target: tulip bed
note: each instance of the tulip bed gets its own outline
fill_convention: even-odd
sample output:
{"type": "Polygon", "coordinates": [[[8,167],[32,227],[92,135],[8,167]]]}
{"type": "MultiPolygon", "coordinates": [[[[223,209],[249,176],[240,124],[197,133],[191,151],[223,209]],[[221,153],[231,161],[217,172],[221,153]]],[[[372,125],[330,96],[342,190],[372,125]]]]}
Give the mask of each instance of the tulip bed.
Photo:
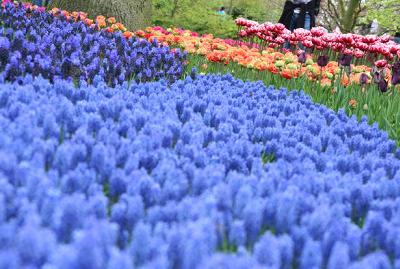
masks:
{"type": "MultiPolygon", "coordinates": [[[[154,27],[148,28],[144,31],[137,31],[135,35],[151,40],[157,40],[170,46],[180,47],[191,54],[196,55],[202,55],[206,58],[208,62],[228,64],[234,63],[247,68],[260,71],[268,75],[275,74],[287,80],[295,78],[303,78],[307,80],[321,82],[322,86],[334,86],[334,76],[338,77],[340,72],[340,65],[335,61],[331,61],[322,68],[313,59],[311,55],[304,55],[303,63],[296,54],[289,52],[282,53],[271,48],[266,48],[261,50],[259,45],[251,43],[215,38],[211,35],[205,35],[201,36],[188,30],[174,29],[167,30],[160,27],[154,27]]],[[[359,84],[361,74],[365,72],[369,76],[365,84],[369,84],[371,79],[370,74],[371,68],[365,65],[353,65],[348,75],[343,72],[343,78],[341,84],[346,85],[355,84],[359,84]]]]}
{"type": "Polygon", "coordinates": [[[56,12],[49,15],[35,8],[7,4],[0,12],[3,28],[0,46],[1,73],[0,94],[0,241],[0,268],[105,268],[109,269],[152,268],[236,268],[303,269],[318,268],[337,269],[400,268],[400,151],[393,140],[375,124],[371,126],[365,118],[348,117],[343,109],[337,112],[315,103],[304,92],[268,87],[262,82],[246,82],[230,75],[200,74],[193,70],[185,78],[180,78],[185,59],[184,53],[163,46],[159,43],[134,39],[128,34],[100,31],[88,20],[69,19],[66,13],[56,12]],[[85,62],[90,55],[100,62],[94,75],[87,76],[92,65],[85,62]],[[137,78],[143,69],[131,65],[139,58],[152,75],[137,78]],[[123,73],[132,70],[132,76],[119,77],[112,69],[117,64],[123,73]],[[106,42],[110,45],[102,50],[100,45],[106,42]],[[52,63],[50,75],[46,60],[52,63]]]}

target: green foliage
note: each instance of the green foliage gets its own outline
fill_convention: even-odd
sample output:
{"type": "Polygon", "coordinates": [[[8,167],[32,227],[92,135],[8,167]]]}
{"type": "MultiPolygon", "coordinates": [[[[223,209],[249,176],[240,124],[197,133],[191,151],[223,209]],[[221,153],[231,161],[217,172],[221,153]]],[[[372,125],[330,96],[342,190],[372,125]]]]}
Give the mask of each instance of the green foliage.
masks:
{"type": "Polygon", "coordinates": [[[363,18],[364,22],[370,22],[375,19],[378,21],[379,25],[387,31],[393,34],[400,31],[400,0],[366,0],[367,13],[364,19],[363,18]]]}
{"type": "Polygon", "coordinates": [[[264,164],[271,163],[275,161],[276,159],[276,158],[275,154],[271,153],[272,154],[268,154],[264,152],[263,152],[261,157],[263,165],[264,164]]]}
{"type": "Polygon", "coordinates": [[[270,21],[273,22],[277,22],[283,10],[284,0],[267,0],[269,1],[263,0],[225,0],[225,6],[231,13],[234,18],[239,17],[243,17],[260,22],[270,21]]]}
{"type": "Polygon", "coordinates": [[[186,29],[201,33],[210,33],[220,37],[232,37],[236,36],[237,28],[232,17],[228,15],[221,15],[217,14],[218,9],[225,3],[222,1],[215,1],[211,2],[206,0],[153,0],[153,24],[165,27],[177,27],[186,29]]]}
{"type": "Polygon", "coordinates": [[[235,38],[237,33],[237,28],[233,20],[238,17],[243,17],[261,22],[268,21],[277,22],[282,11],[284,0],[216,0],[212,1],[204,0],[153,0],[153,17],[152,21],[154,25],[159,25],[165,27],[177,27],[186,29],[201,33],[201,34],[208,33],[214,34],[217,37],[228,38],[235,38]],[[224,5],[227,15],[220,15],[216,12],[224,5]]]}

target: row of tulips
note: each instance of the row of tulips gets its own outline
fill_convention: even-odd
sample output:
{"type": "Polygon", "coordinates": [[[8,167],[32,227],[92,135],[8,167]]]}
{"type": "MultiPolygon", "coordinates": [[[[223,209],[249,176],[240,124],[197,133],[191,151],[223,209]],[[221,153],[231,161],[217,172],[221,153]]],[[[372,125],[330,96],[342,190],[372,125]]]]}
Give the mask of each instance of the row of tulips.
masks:
{"type": "Polygon", "coordinates": [[[315,27],[310,30],[300,28],[293,31],[287,30],[283,24],[275,24],[268,22],[260,24],[250,20],[240,18],[235,21],[239,28],[239,36],[255,38],[261,40],[263,44],[273,47],[281,46],[287,41],[294,45],[301,45],[307,48],[314,49],[321,51],[328,49],[341,54],[352,55],[356,58],[361,59],[374,60],[378,57],[382,56],[388,60],[393,60],[400,57],[400,45],[393,41],[389,35],[378,36],[374,35],[367,35],[365,36],[352,33],[345,34],[338,32],[329,33],[324,27],[315,27]]]}
{"type": "MultiPolygon", "coordinates": [[[[260,47],[279,47],[283,48],[283,43],[288,42],[292,45],[297,46],[313,53],[320,67],[325,67],[328,63],[328,59],[336,59],[341,67],[345,68],[350,67],[352,62],[361,63],[372,66],[371,75],[381,91],[385,92],[390,85],[396,85],[400,83],[400,45],[393,41],[389,35],[378,36],[374,35],[370,35],[364,36],[355,34],[329,33],[324,27],[315,27],[310,30],[302,29],[297,29],[292,32],[287,29],[281,24],[275,24],[267,22],[262,24],[246,19],[240,18],[235,21],[240,30],[239,37],[250,37],[253,41],[257,39],[261,41],[260,47]],[[390,68],[392,72],[390,75],[390,68]]],[[[367,80],[366,75],[362,75],[359,81],[361,85],[365,84],[367,80]]],[[[339,79],[343,80],[342,75],[339,79]]]]}
{"type": "MultiPolygon", "coordinates": [[[[182,48],[192,54],[203,55],[211,62],[218,62],[226,64],[233,62],[245,67],[261,71],[265,71],[277,74],[286,79],[305,77],[310,80],[318,81],[324,86],[330,86],[334,85],[335,81],[340,74],[343,66],[348,64],[343,62],[329,61],[327,58],[319,57],[318,61],[314,61],[312,55],[299,51],[298,55],[291,52],[282,53],[271,48],[265,48],[261,51],[256,47],[252,47],[247,43],[237,43],[223,39],[215,38],[211,35],[205,35],[201,36],[188,30],[174,29],[164,29],[160,27],[153,27],[134,33],[138,36],[146,38],[150,40],[156,39],[160,42],[168,45],[182,48]]],[[[359,83],[363,85],[370,83],[373,77],[371,73],[372,69],[365,65],[349,65],[348,72],[343,72],[341,76],[341,84],[346,86],[350,84],[355,84],[359,83]]],[[[381,70],[386,71],[383,73],[386,81],[391,79],[389,67],[385,65],[381,70]]]]}

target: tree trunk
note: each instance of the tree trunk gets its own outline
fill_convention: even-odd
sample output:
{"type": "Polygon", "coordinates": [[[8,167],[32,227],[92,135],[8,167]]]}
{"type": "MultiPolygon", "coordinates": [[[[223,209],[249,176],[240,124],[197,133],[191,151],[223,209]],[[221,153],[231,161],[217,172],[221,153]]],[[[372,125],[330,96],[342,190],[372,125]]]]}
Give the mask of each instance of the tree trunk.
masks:
{"type": "Polygon", "coordinates": [[[232,14],[233,4],[233,0],[230,0],[228,10],[228,14],[232,15],[230,14],[232,14]]]}
{"type": "Polygon", "coordinates": [[[173,19],[178,8],[178,0],[174,0],[173,6],[170,17],[172,18],[170,19],[173,19]]]}
{"type": "Polygon", "coordinates": [[[356,10],[359,4],[359,1],[361,0],[351,0],[349,1],[348,1],[346,10],[344,14],[343,13],[344,16],[342,22],[343,27],[344,31],[348,33],[353,31],[355,24],[355,20],[358,18],[355,18],[356,10]]]}
{"type": "Polygon", "coordinates": [[[115,17],[117,21],[123,23],[128,30],[132,31],[140,29],[143,29],[151,24],[151,0],[52,0],[52,7],[57,7],[64,10],[71,11],[82,11],[88,13],[89,18],[94,18],[99,15],[102,15],[106,17],[115,17]]]}

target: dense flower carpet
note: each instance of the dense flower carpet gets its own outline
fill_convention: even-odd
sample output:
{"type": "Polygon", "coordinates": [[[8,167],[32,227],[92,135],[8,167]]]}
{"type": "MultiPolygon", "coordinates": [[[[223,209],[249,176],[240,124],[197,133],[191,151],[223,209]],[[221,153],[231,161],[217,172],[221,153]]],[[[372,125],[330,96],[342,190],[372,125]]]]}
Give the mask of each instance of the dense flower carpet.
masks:
{"type": "Polygon", "coordinates": [[[194,70],[186,77],[182,76],[186,61],[184,52],[163,45],[108,31],[99,31],[86,21],[68,19],[63,13],[57,15],[21,5],[8,4],[1,9],[0,54],[1,68],[0,81],[0,268],[104,268],[111,269],[150,268],[237,268],[300,269],[323,268],[333,269],[400,268],[400,151],[386,133],[363,117],[361,121],[313,102],[304,92],[268,87],[261,82],[245,82],[230,75],[200,75],[194,70]]]}

